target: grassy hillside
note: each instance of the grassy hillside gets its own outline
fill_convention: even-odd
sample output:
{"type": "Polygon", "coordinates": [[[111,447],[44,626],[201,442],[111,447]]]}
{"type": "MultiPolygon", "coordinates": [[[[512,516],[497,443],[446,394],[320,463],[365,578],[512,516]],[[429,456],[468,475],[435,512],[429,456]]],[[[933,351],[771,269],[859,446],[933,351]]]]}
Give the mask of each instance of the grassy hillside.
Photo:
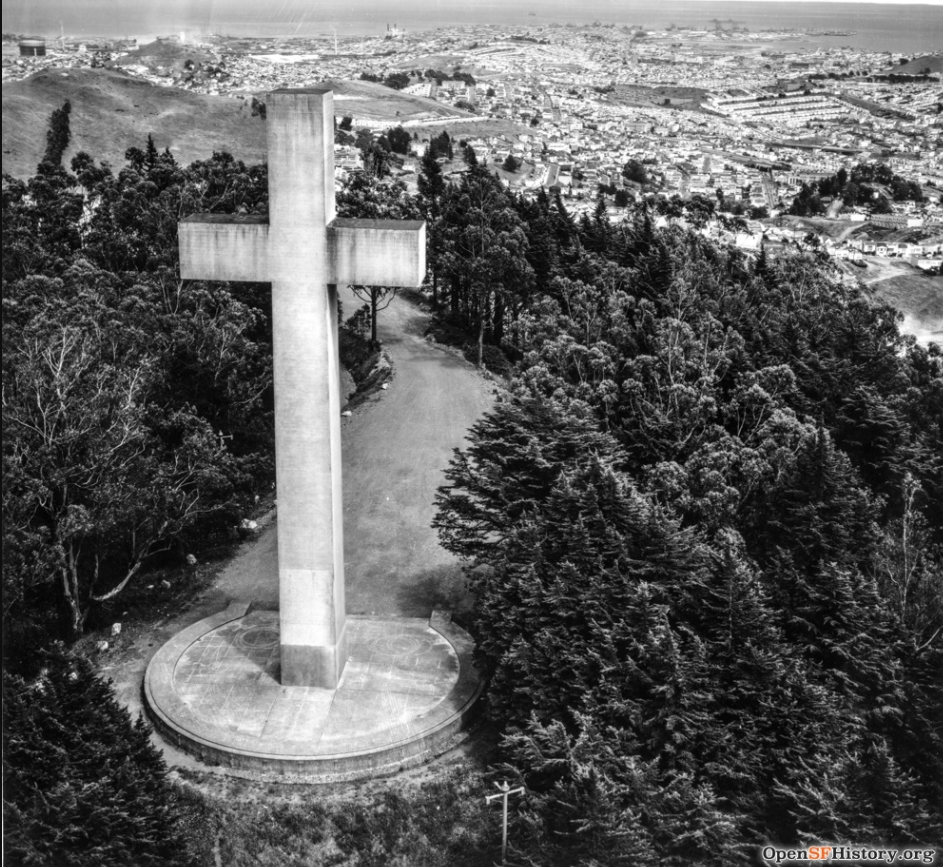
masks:
{"type": "Polygon", "coordinates": [[[403,93],[376,83],[361,81],[329,80],[334,89],[335,114],[339,117],[344,115],[375,120],[387,120],[393,125],[412,120],[426,120],[433,121],[438,118],[460,116],[473,116],[469,113],[432,99],[403,93]]]}
{"type": "MultiPolygon", "coordinates": [[[[98,159],[121,165],[127,148],[144,145],[149,133],[160,150],[168,146],[181,163],[209,157],[214,150],[225,150],[248,163],[265,160],[265,124],[252,114],[247,101],[229,97],[209,96],[174,88],[157,86],[114,69],[48,69],[22,81],[4,83],[2,93],[2,171],[23,178],[32,174],[45,148],[45,138],[51,112],[70,100],[72,140],[65,156],[65,164],[81,149],[98,159]]],[[[444,117],[472,117],[467,113],[430,99],[404,94],[372,82],[332,80],[335,91],[335,114],[388,122],[391,126],[408,121],[441,122],[444,117]]],[[[460,123],[455,125],[455,135],[475,134],[460,123]]]]}
{"type": "Polygon", "coordinates": [[[927,69],[936,74],[943,73],[943,54],[931,55],[916,58],[908,63],[898,66],[891,70],[892,73],[908,74],[913,75],[922,73],[927,69]]]}
{"type": "Polygon", "coordinates": [[[44,150],[50,114],[67,100],[72,103],[71,123],[72,139],[64,159],[65,165],[78,150],[118,167],[123,164],[125,151],[132,146],[142,147],[151,133],[159,150],[168,146],[182,164],[210,157],[214,150],[224,150],[247,162],[262,162],[265,154],[265,124],[258,117],[251,117],[251,108],[244,100],[202,95],[182,90],[156,86],[118,71],[99,69],[45,70],[22,81],[2,84],[2,170],[21,179],[31,175],[44,150]]]}
{"type": "Polygon", "coordinates": [[[143,45],[118,59],[117,63],[122,66],[143,65],[153,69],[157,68],[172,69],[177,71],[182,70],[188,60],[195,64],[211,62],[213,56],[191,45],[182,45],[176,42],[157,40],[151,43],[143,45]]]}

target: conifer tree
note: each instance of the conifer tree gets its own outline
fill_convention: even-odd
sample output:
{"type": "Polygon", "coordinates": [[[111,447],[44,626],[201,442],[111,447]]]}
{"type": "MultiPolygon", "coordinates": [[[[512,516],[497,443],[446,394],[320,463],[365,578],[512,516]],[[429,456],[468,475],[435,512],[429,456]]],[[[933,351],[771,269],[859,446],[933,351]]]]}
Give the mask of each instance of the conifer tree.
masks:
{"type": "Polygon", "coordinates": [[[446,475],[449,484],[440,488],[436,499],[439,509],[433,523],[445,548],[473,564],[492,563],[499,554],[499,544],[521,518],[540,506],[564,471],[594,456],[618,466],[622,458],[614,439],[598,431],[593,419],[581,405],[524,397],[500,403],[470,430],[470,447],[465,451],[456,449],[446,475]]]}
{"type": "Polygon", "coordinates": [[[427,221],[427,244],[428,266],[432,279],[433,306],[436,310],[439,305],[438,284],[441,267],[440,260],[442,249],[441,204],[446,188],[441,168],[436,158],[434,149],[430,143],[424,153],[417,181],[420,203],[424,215],[427,221]]]}
{"type": "Polygon", "coordinates": [[[50,121],[50,127],[47,133],[47,146],[40,165],[47,164],[51,166],[60,166],[65,151],[69,144],[71,137],[70,123],[71,103],[67,100],[61,108],[53,110],[50,121]]]}
{"type": "Polygon", "coordinates": [[[68,654],[61,650],[51,651],[39,676],[31,682],[3,672],[4,749],[3,754],[5,860],[14,865],[53,867],[186,867],[197,864],[197,841],[187,834],[198,818],[182,810],[167,779],[164,761],[150,742],[149,729],[140,717],[135,723],[115,699],[112,689],[83,657],[68,654]]]}

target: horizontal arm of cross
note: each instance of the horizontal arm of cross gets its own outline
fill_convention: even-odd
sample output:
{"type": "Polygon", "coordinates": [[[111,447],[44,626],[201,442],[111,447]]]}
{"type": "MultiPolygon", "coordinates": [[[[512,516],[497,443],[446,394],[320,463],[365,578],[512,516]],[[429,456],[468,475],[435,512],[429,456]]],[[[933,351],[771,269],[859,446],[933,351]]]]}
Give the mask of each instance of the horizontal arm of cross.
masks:
{"type": "Polygon", "coordinates": [[[178,227],[181,278],[189,280],[204,280],[269,282],[268,241],[269,226],[267,217],[197,214],[183,220],[178,227]]]}
{"type": "Polygon", "coordinates": [[[426,266],[425,257],[426,239],[425,222],[419,221],[356,219],[337,218],[328,226],[329,282],[336,284],[352,284],[374,286],[419,287],[425,276],[426,266]]]}
{"type": "MultiPolygon", "coordinates": [[[[419,287],[425,277],[425,222],[419,221],[352,219],[336,218],[327,227],[327,244],[328,256],[325,283],[402,287],[419,287]]],[[[266,217],[199,214],[187,218],[179,224],[181,278],[195,280],[246,281],[268,282],[272,280],[272,266],[270,246],[270,227],[266,217]]]]}

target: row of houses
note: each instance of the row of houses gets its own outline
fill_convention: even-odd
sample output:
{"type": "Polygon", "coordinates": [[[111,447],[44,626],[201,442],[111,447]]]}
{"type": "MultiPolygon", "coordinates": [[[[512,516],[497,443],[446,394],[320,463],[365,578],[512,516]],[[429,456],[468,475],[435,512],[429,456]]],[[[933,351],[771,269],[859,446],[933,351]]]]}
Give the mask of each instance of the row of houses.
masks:
{"type": "Polygon", "coordinates": [[[865,255],[873,255],[881,257],[920,258],[927,257],[938,257],[943,255],[943,242],[933,242],[916,243],[908,242],[885,242],[856,239],[851,239],[844,243],[847,248],[858,251],[865,255]]]}

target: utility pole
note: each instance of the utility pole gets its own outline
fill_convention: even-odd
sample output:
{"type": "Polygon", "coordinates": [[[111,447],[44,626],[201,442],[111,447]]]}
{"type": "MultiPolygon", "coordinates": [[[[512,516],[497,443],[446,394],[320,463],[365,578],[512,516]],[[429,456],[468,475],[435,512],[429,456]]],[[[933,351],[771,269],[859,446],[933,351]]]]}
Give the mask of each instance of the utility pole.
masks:
{"type": "Polygon", "coordinates": [[[487,803],[497,798],[503,798],[502,846],[501,864],[504,865],[506,857],[507,837],[508,805],[508,799],[510,795],[524,793],[524,787],[519,787],[515,789],[511,789],[506,781],[499,783],[495,782],[495,786],[499,789],[499,794],[485,796],[487,803]]]}

